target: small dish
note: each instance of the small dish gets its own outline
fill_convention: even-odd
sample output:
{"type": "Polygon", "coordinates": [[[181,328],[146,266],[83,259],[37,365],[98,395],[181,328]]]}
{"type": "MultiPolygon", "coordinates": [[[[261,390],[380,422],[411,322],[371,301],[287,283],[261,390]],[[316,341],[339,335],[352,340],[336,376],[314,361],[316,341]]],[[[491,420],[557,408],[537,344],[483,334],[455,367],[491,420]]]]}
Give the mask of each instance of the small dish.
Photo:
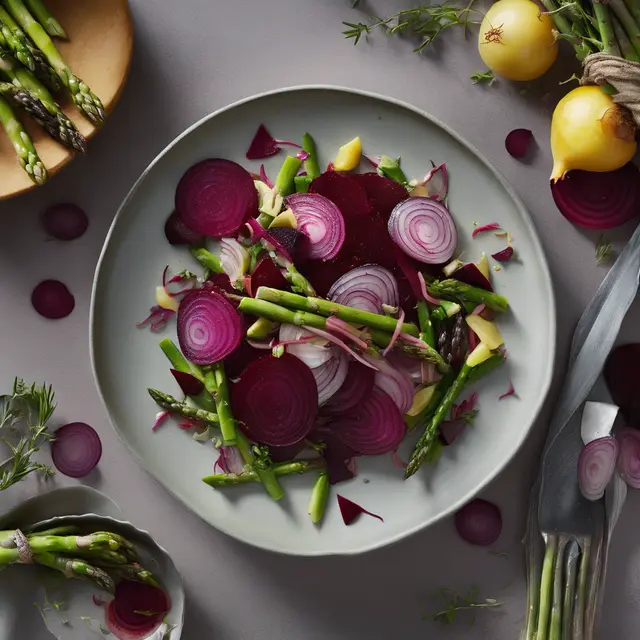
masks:
{"type": "MultiPolygon", "coordinates": [[[[108,114],[113,109],[121,94],[127,78],[133,49],[133,28],[127,0],[94,0],[80,3],[74,0],[48,0],[48,6],[69,35],[69,42],[56,40],[55,44],[71,69],[81,78],[85,80],[102,101],[108,114]]],[[[30,190],[36,186],[19,164],[14,150],[4,131],[0,130],[0,200],[12,197],[30,190]]],[[[75,157],[75,153],[50,138],[37,124],[27,117],[21,118],[51,178],[75,157]]],[[[93,137],[99,129],[79,112],[75,105],[66,103],[61,106],[87,139],[93,137]]]]}

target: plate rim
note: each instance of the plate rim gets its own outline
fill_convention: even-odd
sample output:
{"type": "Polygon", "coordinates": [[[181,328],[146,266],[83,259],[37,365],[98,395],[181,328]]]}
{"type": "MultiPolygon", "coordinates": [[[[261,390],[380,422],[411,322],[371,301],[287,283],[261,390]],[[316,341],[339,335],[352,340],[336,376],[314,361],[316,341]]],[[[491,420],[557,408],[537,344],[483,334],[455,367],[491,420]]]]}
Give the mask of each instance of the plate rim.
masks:
{"type": "Polygon", "coordinates": [[[91,369],[101,402],[109,418],[110,423],[120,441],[139,466],[186,508],[209,526],[242,543],[273,553],[297,557],[355,556],[393,545],[444,520],[475,497],[501,474],[522,448],[540,415],[548,396],[553,376],[557,351],[557,315],[554,285],[544,248],[527,207],[516,191],[489,159],[455,130],[425,110],[400,99],[366,90],[329,84],[304,84],[269,90],[239,99],[204,116],[185,129],[160,151],[139,176],[120,205],[106,235],[94,273],[91,294],[89,324],[89,340],[91,369]],[[511,454],[476,487],[429,521],[415,526],[384,541],[369,543],[353,550],[305,550],[277,549],[231,532],[227,527],[213,524],[187,503],[166,483],[149,470],[140,456],[128,443],[115,423],[105,399],[97,371],[95,358],[94,327],[96,320],[96,299],[102,268],[112,236],[121,217],[143,182],[156,165],[182,140],[201,126],[220,115],[244,104],[282,93],[312,90],[341,92],[376,100],[408,110],[424,118],[444,131],[482,162],[492,173],[515,204],[530,234],[534,247],[540,258],[542,274],[549,285],[546,290],[550,339],[549,354],[545,368],[541,394],[529,423],[511,454]]]}

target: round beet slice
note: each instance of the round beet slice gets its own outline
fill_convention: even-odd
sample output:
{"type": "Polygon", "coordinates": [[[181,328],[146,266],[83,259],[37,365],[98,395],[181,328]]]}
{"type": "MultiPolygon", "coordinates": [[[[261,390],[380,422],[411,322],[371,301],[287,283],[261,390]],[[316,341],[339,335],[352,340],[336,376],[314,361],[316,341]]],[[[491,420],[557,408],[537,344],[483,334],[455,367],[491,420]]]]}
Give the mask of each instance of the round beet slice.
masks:
{"type": "Polygon", "coordinates": [[[168,242],[172,245],[195,245],[200,244],[203,240],[203,235],[192,231],[181,219],[175,211],[168,218],[165,224],[164,231],[168,242]]]}
{"type": "Polygon", "coordinates": [[[290,354],[286,353],[278,359],[268,355],[250,364],[232,389],[232,405],[234,413],[240,422],[240,427],[248,437],[257,442],[273,446],[289,446],[305,438],[312,429],[318,408],[318,394],[315,379],[311,371],[301,360],[290,354]]]}
{"type": "Polygon", "coordinates": [[[31,296],[31,301],[34,308],[39,314],[49,319],[60,319],[66,317],[71,314],[75,306],[75,298],[64,283],[56,280],[45,280],[38,284],[34,289],[31,296]]]}
{"type": "Polygon", "coordinates": [[[396,181],[373,172],[362,174],[353,174],[351,177],[363,187],[374,209],[387,221],[391,213],[395,206],[407,198],[409,195],[405,187],[396,181]]]}
{"type": "Polygon", "coordinates": [[[190,230],[203,235],[214,237],[234,236],[245,222],[253,215],[257,213],[258,199],[253,180],[248,172],[237,163],[224,159],[216,158],[202,161],[189,169],[179,182],[175,197],[175,210],[182,221],[190,230]]]}
{"type": "Polygon", "coordinates": [[[324,196],[333,202],[340,210],[344,218],[369,216],[374,210],[363,186],[356,181],[353,176],[333,171],[328,171],[313,180],[309,188],[309,193],[316,193],[324,196]]]}
{"type": "Polygon", "coordinates": [[[631,343],[616,347],[610,354],[605,364],[603,372],[606,383],[613,400],[620,408],[628,424],[636,427],[640,426],[640,394],[638,390],[638,381],[640,377],[640,343],[631,343]]]}

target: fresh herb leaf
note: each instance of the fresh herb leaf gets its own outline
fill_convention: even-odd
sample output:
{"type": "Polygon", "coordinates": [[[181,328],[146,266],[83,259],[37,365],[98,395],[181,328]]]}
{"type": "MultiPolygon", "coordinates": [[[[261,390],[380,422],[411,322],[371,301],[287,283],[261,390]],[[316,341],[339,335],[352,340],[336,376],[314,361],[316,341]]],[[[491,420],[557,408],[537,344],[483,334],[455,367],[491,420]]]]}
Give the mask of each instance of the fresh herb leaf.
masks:
{"type": "Polygon", "coordinates": [[[567,84],[573,81],[577,81],[579,85],[581,82],[581,78],[577,74],[573,73],[569,78],[563,81],[561,81],[557,84],[562,85],[567,84]]]}
{"type": "Polygon", "coordinates": [[[472,587],[465,596],[452,589],[442,589],[440,593],[445,602],[445,606],[440,610],[434,613],[431,618],[436,621],[440,621],[445,624],[453,624],[459,611],[471,611],[473,613],[469,620],[471,626],[475,621],[475,610],[493,608],[503,605],[504,603],[491,598],[484,599],[483,601],[479,601],[479,591],[478,587],[472,587]]]}
{"type": "Polygon", "coordinates": [[[6,435],[0,437],[11,451],[11,456],[0,464],[0,469],[5,469],[0,474],[0,492],[5,490],[31,473],[38,471],[47,474],[55,473],[44,464],[32,460],[33,455],[39,451],[41,445],[51,438],[46,425],[56,407],[54,400],[55,396],[51,386],[44,385],[38,386],[34,383],[29,386],[20,378],[15,378],[11,395],[5,395],[0,398],[0,432],[6,428],[6,435]],[[26,426],[26,433],[20,436],[17,442],[10,437],[22,433],[26,426]]]}
{"type": "Polygon", "coordinates": [[[477,408],[472,410],[463,412],[457,416],[457,419],[460,419],[468,425],[472,424],[479,411],[477,408]]]}
{"type": "Polygon", "coordinates": [[[487,84],[490,86],[494,84],[497,80],[491,70],[485,71],[477,71],[473,73],[470,77],[473,84],[487,84]]]}
{"type": "Polygon", "coordinates": [[[596,264],[601,265],[609,264],[613,257],[613,251],[611,243],[606,239],[604,235],[600,235],[596,248],[596,264]]]}
{"type": "Polygon", "coordinates": [[[134,613],[140,615],[144,616],[153,617],[159,615],[160,615],[161,612],[150,610],[134,610],[134,613]]]}
{"type": "Polygon", "coordinates": [[[389,35],[405,34],[419,38],[421,42],[413,51],[420,52],[435,40],[442,32],[451,27],[461,25],[465,30],[469,24],[480,24],[480,22],[470,20],[470,13],[479,14],[481,13],[471,8],[475,0],[470,0],[466,6],[460,7],[448,1],[438,4],[406,9],[393,14],[386,18],[372,17],[371,24],[343,22],[344,27],[349,27],[342,32],[346,39],[354,39],[354,44],[358,44],[363,35],[366,36],[376,29],[380,29],[389,35]]]}

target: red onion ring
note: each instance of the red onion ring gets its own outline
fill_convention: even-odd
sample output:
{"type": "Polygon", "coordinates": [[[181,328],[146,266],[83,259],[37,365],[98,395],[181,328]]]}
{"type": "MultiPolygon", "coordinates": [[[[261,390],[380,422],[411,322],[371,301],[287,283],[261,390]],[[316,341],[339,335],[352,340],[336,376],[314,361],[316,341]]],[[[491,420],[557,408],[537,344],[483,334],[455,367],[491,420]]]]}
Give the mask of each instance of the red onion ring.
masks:
{"type": "Polygon", "coordinates": [[[54,432],[54,438],[51,448],[52,459],[59,472],[69,477],[78,478],[87,476],[95,467],[101,459],[102,451],[102,446],[100,438],[96,431],[90,426],[81,422],[65,424],[54,432]]]}
{"type": "Polygon", "coordinates": [[[619,474],[626,483],[633,488],[640,488],[640,431],[632,428],[624,428],[617,433],[616,436],[619,446],[619,454],[617,462],[617,466],[619,474]]]}
{"type": "Polygon", "coordinates": [[[227,299],[215,290],[201,289],[188,294],[180,304],[177,321],[177,330],[180,347],[186,358],[195,364],[206,365],[220,361],[235,351],[243,338],[243,325],[240,315],[227,299]]]}
{"type": "Polygon", "coordinates": [[[294,213],[297,223],[297,230],[306,235],[310,241],[310,246],[308,256],[311,259],[329,260],[335,257],[341,249],[346,237],[344,219],[338,207],[326,197],[315,193],[298,193],[287,197],[287,203],[294,213]]]}
{"type": "Polygon", "coordinates": [[[399,294],[397,281],[392,272],[381,266],[374,264],[368,264],[351,270],[336,280],[327,294],[327,298],[337,303],[374,313],[382,313],[382,304],[393,307],[399,307],[399,294]]]}
{"type": "Polygon", "coordinates": [[[441,264],[450,260],[457,246],[458,238],[456,227],[452,217],[444,205],[428,197],[412,196],[395,207],[389,219],[388,228],[391,238],[405,253],[419,261],[428,264],[441,264]]]}
{"type": "Polygon", "coordinates": [[[344,352],[334,347],[334,357],[322,365],[312,370],[318,389],[318,403],[320,407],[325,403],[339,391],[347,376],[349,369],[349,360],[344,352]]]}
{"type": "Polygon", "coordinates": [[[374,361],[379,369],[375,377],[375,386],[386,392],[393,400],[402,414],[406,413],[411,407],[413,402],[414,388],[414,384],[411,377],[407,372],[396,369],[389,364],[385,359],[381,358],[374,361]]]}
{"type": "Polygon", "coordinates": [[[335,351],[323,340],[319,338],[313,333],[295,325],[286,324],[282,324],[279,329],[278,344],[285,344],[287,352],[297,357],[308,366],[312,370],[325,364],[331,360],[335,355],[335,351]]]}
{"type": "MultiPolygon", "coordinates": [[[[591,441],[582,448],[578,461],[578,479],[582,494],[587,500],[594,501],[602,498],[615,470],[619,447],[616,439],[611,435],[591,441]]],[[[627,453],[629,449],[627,444],[627,453]]]]}

